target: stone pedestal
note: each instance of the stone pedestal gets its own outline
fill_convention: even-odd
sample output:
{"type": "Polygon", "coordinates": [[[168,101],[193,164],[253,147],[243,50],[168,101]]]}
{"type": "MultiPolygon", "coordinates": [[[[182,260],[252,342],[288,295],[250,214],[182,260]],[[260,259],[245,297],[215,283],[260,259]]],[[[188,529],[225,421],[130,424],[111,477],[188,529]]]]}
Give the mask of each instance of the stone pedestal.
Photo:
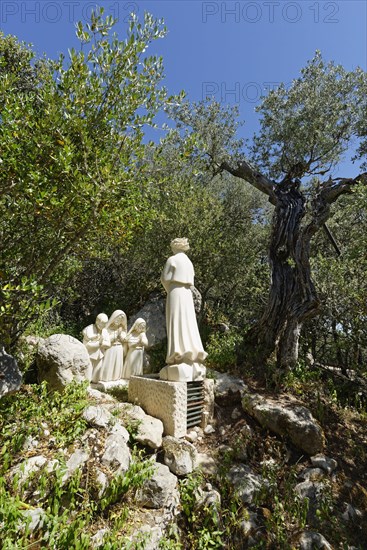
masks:
{"type": "MultiPolygon", "coordinates": [[[[129,382],[129,401],[142,407],[146,413],[161,420],[164,426],[164,435],[169,435],[177,438],[184,437],[187,432],[187,421],[188,395],[186,382],[173,382],[161,380],[157,378],[146,376],[132,376],[129,382]]],[[[202,417],[201,425],[206,424],[212,419],[214,404],[214,400],[211,404],[213,393],[210,389],[213,385],[213,380],[203,380],[204,390],[202,417]]]]}
{"type": "Polygon", "coordinates": [[[176,437],[182,437],[186,435],[187,390],[187,384],[184,382],[170,382],[148,377],[131,376],[129,383],[129,401],[142,407],[146,413],[161,420],[164,426],[164,434],[176,437]]]}

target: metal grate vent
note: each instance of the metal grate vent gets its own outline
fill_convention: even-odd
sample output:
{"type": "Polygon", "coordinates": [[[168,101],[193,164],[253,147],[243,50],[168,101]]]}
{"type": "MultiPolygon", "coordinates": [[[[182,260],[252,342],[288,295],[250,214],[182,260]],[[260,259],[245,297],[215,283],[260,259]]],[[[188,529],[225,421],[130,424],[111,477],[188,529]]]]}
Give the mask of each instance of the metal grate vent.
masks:
{"type": "Polygon", "coordinates": [[[197,382],[187,382],[187,428],[199,425],[201,422],[202,415],[204,402],[203,395],[203,384],[202,380],[197,382]]]}

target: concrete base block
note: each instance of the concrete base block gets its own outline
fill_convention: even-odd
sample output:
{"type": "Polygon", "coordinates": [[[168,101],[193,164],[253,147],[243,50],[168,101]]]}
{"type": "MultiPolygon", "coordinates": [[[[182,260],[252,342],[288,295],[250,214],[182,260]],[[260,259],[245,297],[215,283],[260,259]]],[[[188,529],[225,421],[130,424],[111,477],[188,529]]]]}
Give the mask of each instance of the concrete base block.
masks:
{"type": "MultiPolygon", "coordinates": [[[[146,413],[162,421],[164,428],[164,435],[169,435],[177,438],[184,437],[187,432],[188,402],[188,384],[185,382],[176,382],[161,380],[157,377],[152,376],[132,376],[129,382],[129,401],[142,407],[146,413]]],[[[204,428],[213,421],[214,411],[214,380],[205,379],[202,383],[203,385],[203,402],[200,426],[204,428]]]]}
{"type": "Polygon", "coordinates": [[[186,425],[187,405],[187,386],[186,382],[172,382],[146,377],[131,376],[129,383],[129,401],[142,407],[146,413],[161,420],[164,426],[164,435],[169,435],[177,438],[184,437],[187,431],[186,425]]]}

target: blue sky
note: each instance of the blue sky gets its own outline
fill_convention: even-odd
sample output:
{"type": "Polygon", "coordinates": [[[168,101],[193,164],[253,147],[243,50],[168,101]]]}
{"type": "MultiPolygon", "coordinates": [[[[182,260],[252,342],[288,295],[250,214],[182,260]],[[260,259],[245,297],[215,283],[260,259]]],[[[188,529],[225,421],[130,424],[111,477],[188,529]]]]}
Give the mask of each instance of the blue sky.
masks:
{"type": "MultiPolygon", "coordinates": [[[[119,17],[117,31],[124,37],[127,19],[132,10],[142,17],[145,10],[158,17],[163,17],[169,31],[167,36],[153,45],[152,53],[163,55],[166,75],[165,84],[171,94],[185,89],[189,100],[199,100],[209,94],[222,103],[238,104],[242,118],[247,122],[241,131],[243,136],[251,137],[257,126],[257,116],[254,110],[262,94],[282,81],[287,83],[298,76],[299,71],[319,48],[326,60],[333,60],[350,70],[358,66],[367,69],[367,4],[366,0],[325,1],[303,0],[299,1],[273,0],[234,1],[166,0],[111,0],[96,2],[105,7],[105,13],[119,17]]],[[[75,36],[75,22],[86,18],[96,3],[89,0],[0,0],[0,28],[7,34],[14,34],[20,39],[33,44],[38,53],[53,57],[77,44],[75,36]]],[[[344,162],[338,175],[351,176],[357,173],[358,167],[344,162]]]]}

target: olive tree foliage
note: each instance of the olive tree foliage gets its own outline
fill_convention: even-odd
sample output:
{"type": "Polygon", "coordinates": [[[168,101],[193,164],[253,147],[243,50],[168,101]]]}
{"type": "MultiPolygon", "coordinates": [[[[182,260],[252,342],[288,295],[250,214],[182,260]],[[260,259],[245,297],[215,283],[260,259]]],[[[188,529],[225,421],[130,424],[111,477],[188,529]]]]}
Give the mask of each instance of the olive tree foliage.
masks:
{"type": "MultiPolygon", "coordinates": [[[[230,175],[214,177],[203,161],[189,135],[189,127],[181,127],[179,120],[178,125],[154,150],[151,164],[145,167],[154,180],[159,193],[153,201],[157,215],[151,227],[133,248],[133,253],[141,254],[142,249],[150,258],[150,281],[155,285],[167,255],[171,254],[169,242],[177,236],[187,236],[191,244],[190,256],[195,266],[195,283],[202,296],[202,315],[214,320],[225,319],[232,324],[248,325],[254,309],[259,311],[267,277],[263,250],[268,228],[262,198],[259,194],[243,187],[230,175]]],[[[202,122],[202,115],[191,109],[191,116],[202,122]]],[[[216,133],[225,132],[225,123],[216,128],[216,133]]],[[[188,107],[184,105],[173,110],[184,110],[188,107]]]]}
{"type": "Polygon", "coordinates": [[[137,179],[137,166],[144,150],[142,139],[145,125],[153,124],[154,115],[168,99],[166,91],[161,85],[163,67],[161,58],[146,56],[145,51],[151,42],[166,35],[163,23],[146,14],[143,24],[132,18],[126,39],[120,40],[113,30],[116,21],[110,17],[103,18],[102,10],[91,15],[91,22],[84,27],[80,22],[76,28],[81,47],[54,61],[45,60],[37,62],[30,47],[19,43],[12,37],[0,35],[0,100],[1,104],[0,137],[1,148],[0,199],[2,214],[1,240],[2,251],[0,309],[1,321],[1,340],[8,345],[14,343],[29,321],[50,305],[44,299],[58,296],[67,288],[70,275],[82,267],[84,259],[108,253],[106,243],[115,242],[124,247],[128,245],[136,228],[141,227],[150,216],[151,207],[146,198],[145,181],[137,179]]]}
{"type": "Polygon", "coordinates": [[[313,253],[311,263],[317,290],[320,297],[321,305],[319,317],[305,324],[303,342],[305,352],[311,351],[313,356],[322,364],[335,365],[344,369],[351,368],[366,372],[367,350],[367,304],[366,300],[367,290],[366,274],[367,270],[367,187],[358,185],[350,196],[341,198],[338,209],[333,212],[328,221],[328,225],[337,243],[341,255],[337,255],[323,231],[318,234],[313,245],[313,253]]]}
{"type": "MultiPolygon", "coordinates": [[[[297,362],[301,328],[304,322],[319,313],[320,300],[311,276],[310,253],[311,241],[329,217],[332,205],[339,197],[367,179],[362,170],[351,177],[335,178],[332,174],[353,140],[360,138],[363,145],[364,114],[361,106],[365,101],[367,86],[366,73],[360,69],[350,72],[332,62],[325,63],[317,51],[315,55],[288,88],[282,85],[265,96],[257,109],[260,116],[260,129],[244,150],[235,138],[234,126],[221,141],[220,134],[215,132],[215,124],[192,125],[192,135],[198,132],[197,143],[203,157],[211,166],[213,174],[228,172],[264,193],[274,208],[269,248],[271,279],[268,300],[262,316],[255,320],[245,339],[245,353],[248,359],[262,366],[275,350],[279,367],[290,368],[297,362]],[[312,175],[318,179],[312,187],[309,179],[312,175]]],[[[205,106],[208,122],[213,118],[213,106],[205,106]]],[[[189,117],[182,117],[190,123],[189,117]]],[[[359,157],[364,152],[360,148],[359,157]]]]}
{"type": "MultiPolygon", "coordinates": [[[[143,304],[152,293],[165,294],[160,281],[160,274],[167,258],[171,253],[169,242],[177,236],[185,236],[189,239],[191,247],[189,254],[195,266],[195,284],[202,296],[201,320],[212,325],[222,320],[232,325],[249,326],[255,310],[259,314],[264,305],[264,296],[267,284],[268,272],[264,252],[269,226],[267,222],[267,209],[261,193],[244,186],[229,174],[224,174],[214,177],[198,149],[188,126],[182,124],[175,114],[188,110],[197,120],[198,124],[203,122],[201,112],[195,113],[184,104],[169,110],[172,116],[171,123],[177,123],[158,144],[151,143],[146,146],[144,156],[139,166],[140,177],[147,181],[147,191],[153,214],[149,222],[135,233],[130,250],[122,250],[114,246],[109,258],[104,260],[97,259],[77,276],[78,296],[65,305],[65,315],[95,314],[102,309],[109,312],[118,306],[123,308],[128,314],[133,313],[143,304]]],[[[224,124],[216,126],[216,132],[221,132],[224,124]]],[[[214,109],[221,110],[219,104],[214,109]]]]}

